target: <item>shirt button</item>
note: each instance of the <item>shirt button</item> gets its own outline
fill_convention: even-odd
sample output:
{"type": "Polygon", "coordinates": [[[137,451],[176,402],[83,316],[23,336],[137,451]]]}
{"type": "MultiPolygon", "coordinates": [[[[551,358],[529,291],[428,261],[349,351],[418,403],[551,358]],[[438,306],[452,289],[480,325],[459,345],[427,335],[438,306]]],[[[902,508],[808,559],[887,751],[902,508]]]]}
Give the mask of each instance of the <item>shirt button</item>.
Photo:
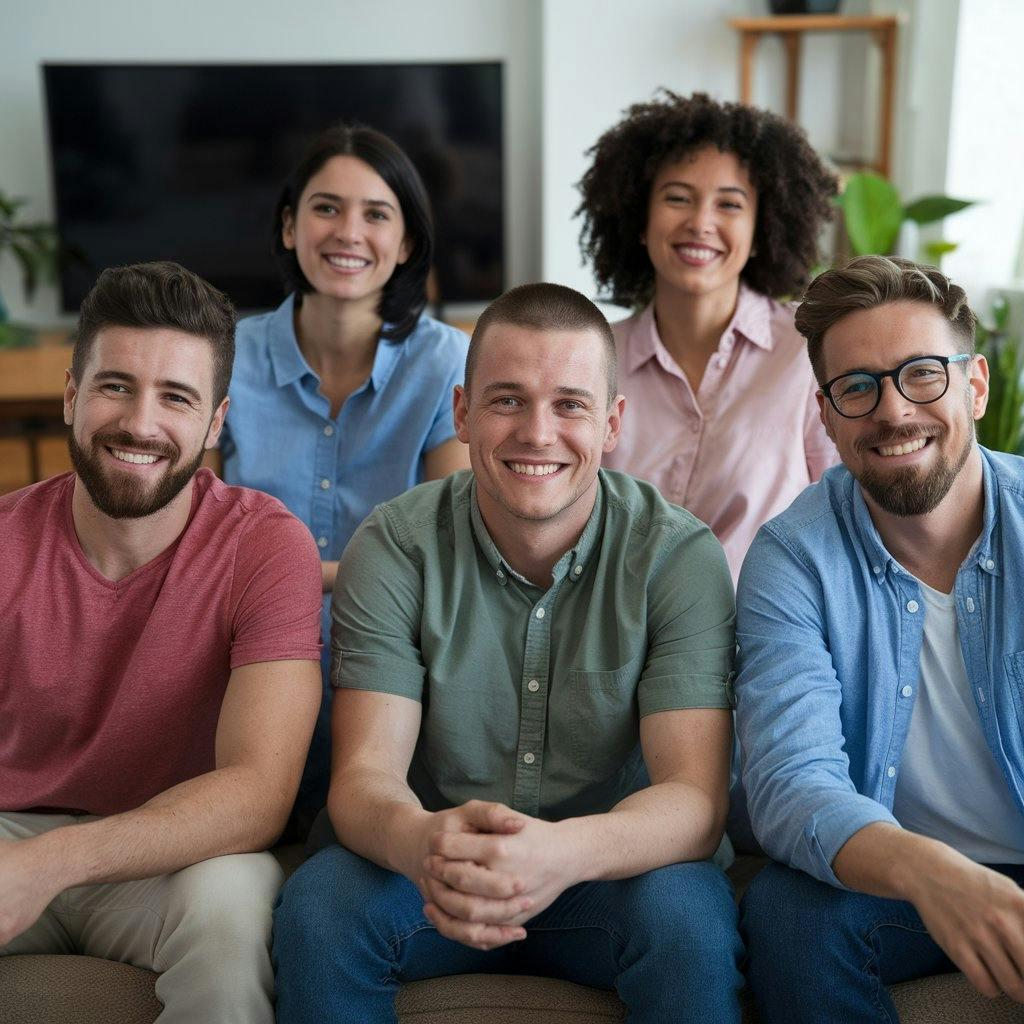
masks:
{"type": "Polygon", "coordinates": [[[539,681],[535,679],[531,679],[527,685],[529,692],[535,693],[539,690],[540,686],[539,681]]]}
{"type": "Polygon", "coordinates": [[[913,691],[911,686],[906,685],[902,688],[901,693],[903,697],[910,697],[913,691]]]}
{"type": "Polygon", "coordinates": [[[580,576],[583,571],[582,565],[577,565],[573,571],[575,576],[580,576]]]}
{"type": "Polygon", "coordinates": [[[330,488],[331,484],[330,480],[327,478],[323,478],[320,483],[321,489],[326,491],[330,488]]]}
{"type": "Polygon", "coordinates": [[[317,543],[320,548],[327,548],[328,540],[325,536],[321,536],[317,539],[317,543]]]}
{"type": "Polygon", "coordinates": [[[973,599],[969,597],[966,601],[966,607],[968,612],[974,612],[975,606],[973,599]]]}
{"type": "Polygon", "coordinates": [[[887,770],[887,776],[890,778],[894,778],[896,774],[896,768],[893,766],[889,766],[887,770]]]}
{"type": "Polygon", "coordinates": [[[523,761],[528,765],[534,764],[535,760],[535,754],[528,752],[523,755],[523,761]]]}
{"type": "Polygon", "coordinates": [[[545,615],[545,608],[538,608],[535,614],[537,619],[543,619],[545,615]]]}
{"type": "Polygon", "coordinates": [[[985,567],[989,570],[994,570],[995,564],[993,560],[990,559],[985,562],[985,567]]]}
{"type": "Polygon", "coordinates": [[[333,436],[334,432],[334,426],[329,424],[323,428],[323,432],[324,436],[329,437],[333,436]]]}
{"type": "Polygon", "coordinates": [[[505,578],[505,573],[500,569],[496,571],[496,576],[498,580],[503,581],[505,578]]]}
{"type": "Polygon", "coordinates": [[[915,613],[919,610],[919,606],[918,602],[914,600],[910,600],[906,605],[907,611],[911,613],[915,613]]]}
{"type": "Polygon", "coordinates": [[[872,567],[872,569],[873,573],[877,575],[881,573],[881,567],[877,565],[876,565],[872,567]]]}

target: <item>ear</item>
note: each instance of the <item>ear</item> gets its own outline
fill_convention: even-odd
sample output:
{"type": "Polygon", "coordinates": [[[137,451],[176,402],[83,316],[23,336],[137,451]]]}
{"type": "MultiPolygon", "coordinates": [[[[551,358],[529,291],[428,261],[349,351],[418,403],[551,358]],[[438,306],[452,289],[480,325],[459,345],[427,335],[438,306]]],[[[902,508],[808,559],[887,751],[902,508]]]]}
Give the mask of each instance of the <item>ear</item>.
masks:
{"type": "Polygon", "coordinates": [[[605,437],[602,450],[606,453],[613,451],[616,447],[621,428],[622,418],[626,401],[625,397],[620,394],[615,397],[608,411],[605,437]]]}
{"type": "Polygon", "coordinates": [[[972,404],[972,414],[975,421],[980,420],[986,411],[989,394],[989,370],[986,359],[983,355],[977,354],[972,358],[968,371],[968,382],[973,393],[972,404]]]}
{"type": "Polygon", "coordinates": [[[290,207],[285,207],[282,212],[281,231],[282,243],[285,249],[290,250],[295,250],[294,216],[290,207]]]}
{"type": "Polygon", "coordinates": [[[414,242],[407,234],[403,239],[399,251],[398,257],[396,263],[402,265],[407,262],[414,248],[414,242]]]}
{"type": "Polygon", "coordinates": [[[469,440],[468,420],[469,406],[468,394],[462,385],[456,385],[453,392],[453,415],[456,435],[461,442],[468,444],[469,440]]]}
{"type": "Polygon", "coordinates": [[[225,397],[215,411],[212,418],[209,426],[204,444],[204,448],[208,450],[216,447],[219,437],[221,433],[226,415],[230,402],[229,398],[225,397]]]}
{"type": "Polygon", "coordinates": [[[830,405],[823,392],[819,389],[816,393],[816,398],[819,408],[819,417],[829,439],[835,444],[836,441],[832,425],[832,410],[830,405]]]}
{"type": "Polygon", "coordinates": [[[73,422],[74,406],[78,388],[69,368],[65,372],[65,385],[63,397],[63,420],[66,425],[71,426],[73,422]]]}

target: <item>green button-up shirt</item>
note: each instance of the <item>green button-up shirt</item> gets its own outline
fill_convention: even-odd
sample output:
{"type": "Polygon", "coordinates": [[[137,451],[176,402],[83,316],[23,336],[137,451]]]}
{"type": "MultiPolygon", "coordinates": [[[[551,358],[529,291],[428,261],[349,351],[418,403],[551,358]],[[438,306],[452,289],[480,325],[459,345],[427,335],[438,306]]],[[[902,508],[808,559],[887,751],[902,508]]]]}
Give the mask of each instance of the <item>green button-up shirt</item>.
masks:
{"type": "Polygon", "coordinates": [[[333,598],[332,679],[335,686],[398,694],[423,703],[421,731],[409,773],[409,784],[428,811],[478,799],[501,801],[522,812],[550,820],[605,811],[648,782],[639,741],[639,718],[674,708],[730,708],[735,609],[731,581],[723,551],[709,529],[684,510],[665,502],[654,487],[623,474],[601,470],[596,505],[576,546],[557,561],[549,589],[535,587],[509,568],[487,531],[477,505],[473,474],[467,470],[417,487],[378,508],[362,523],[344,553],[333,598]]]}

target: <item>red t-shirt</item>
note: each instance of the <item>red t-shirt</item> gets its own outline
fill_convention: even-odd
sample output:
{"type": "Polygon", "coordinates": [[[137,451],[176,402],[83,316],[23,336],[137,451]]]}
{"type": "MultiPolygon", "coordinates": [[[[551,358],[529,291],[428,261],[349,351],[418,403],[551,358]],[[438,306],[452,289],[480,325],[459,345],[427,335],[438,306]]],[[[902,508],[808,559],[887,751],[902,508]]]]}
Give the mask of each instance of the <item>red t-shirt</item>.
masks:
{"type": "Polygon", "coordinates": [[[134,808],[168,788],[213,769],[216,726],[231,669],[245,664],[288,659],[319,660],[321,581],[318,551],[308,530],[275,499],[255,490],[226,486],[205,468],[196,475],[190,519],[178,539],[156,558],[116,583],[104,578],[86,559],[74,529],[71,506],[75,477],[69,473],[0,497],[0,810],[62,809],[107,815],[134,808]]]}

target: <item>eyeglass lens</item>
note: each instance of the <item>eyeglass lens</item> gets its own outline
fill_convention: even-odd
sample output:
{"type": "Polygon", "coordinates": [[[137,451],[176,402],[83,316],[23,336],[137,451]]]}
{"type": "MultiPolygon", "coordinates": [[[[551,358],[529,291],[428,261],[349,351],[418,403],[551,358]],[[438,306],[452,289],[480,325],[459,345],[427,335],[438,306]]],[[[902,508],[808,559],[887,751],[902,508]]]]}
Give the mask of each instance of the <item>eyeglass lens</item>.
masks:
{"type": "MultiPolygon", "coordinates": [[[[908,362],[902,368],[897,379],[897,386],[902,395],[912,402],[924,404],[937,400],[943,393],[948,384],[947,369],[942,363],[929,357],[908,362]]],[[[878,400],[879,383],[871,376],[865,373],[852,373],[842,377],[833,383],[830,390],[836,406],[843,415],[854,417],[866,414],[873,409],[878,400]]]]}

